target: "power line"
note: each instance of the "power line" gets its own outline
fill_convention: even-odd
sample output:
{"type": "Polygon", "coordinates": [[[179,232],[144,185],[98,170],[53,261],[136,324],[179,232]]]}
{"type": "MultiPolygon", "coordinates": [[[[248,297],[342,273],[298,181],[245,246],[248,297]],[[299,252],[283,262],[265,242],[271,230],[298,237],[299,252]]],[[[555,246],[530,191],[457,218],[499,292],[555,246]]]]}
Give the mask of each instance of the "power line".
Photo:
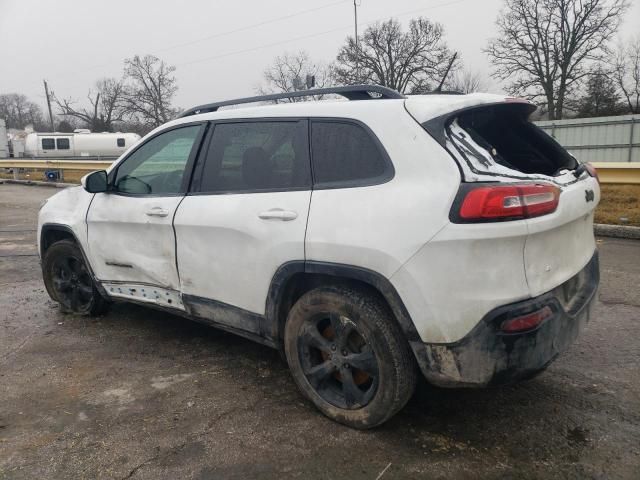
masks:
{"type": "MultiPolygon", "coordinates": [[[[186,66],[227,57],[256,51],[297,41],[321,36],[340,31],[348,30],[353,28],[353,24],[349,24],[323,31],[271,43],[202,58],[186,62],[175,64],[176,67],[186,66]]],[[[389,15],[365,22],[358,23],[359,26],[368,26],[379,21],[383,21],[392,17],[402,17],[416,13],[469,1],[470,0],[455,0],[447,2],[402,12],[394,15],[389,15]]],[[[260,23],[273,23],[284,18],[289,18],[313,11],[343,3],[342,1],[329,4],[314,9],[310,9],[270,20],[260,23]]],[[[222,32],[217,36],[225,35],[250,28],[249,26],[232,31],[222,32]]],[[[82,73],[92,70],[111,63],[91,67],[84,70],[82,73]]],[[[79,75],[75,71],[74,76],[79,75]]],[[[256,23],[251,28],[255,28],[256,23]]],[[[56,77],[53,77],[60,79],[60,76],[56,77]]],[[[198,42],[198,39],[193,42],[198,42]]],[[[64,75],[63,78],[69,75],[64,75]]]]}
{"type": "Polygon", "coordinates": [[[317,7],[278,17],[249,25],[232,30],[222,32],[204,37],[191,41],[167,47],[160,50],[156,50],[155,53],[158,53],[192,45],[198,43],[215,38],[232,34],[252,29],[258,27],[274,23],[306,14],[314,12],[337,5],[344,2],[344,0],[340,0],[335,2],[317,7]]]}
{"type": "MultiPolygon", "coordinates": [[[[320,36],[339,31],[351,29],[354,25],[344,25],[336,28],[288,39],[245,49],[235,51],[202,58],[186,62],[175,64],[176,67],[185,66],[217,59],[264,49],[280,45],[320,36]]],[[[358,24],[361,26],[367,26],[377,22],[382,21],[391,17],[401,17],[428,10],[435,8],[443,7],[465,2],[470,0],[456,0],[449,2],[430,6],[403,12],[399,14],[383,17],[363,23],[358,24]]]]}
{"type": "MultiPolygon", "coordinates": [[[[190,41],[165,47],[159,50],[152,51],[151,54],[155,54],[180,48],[216,38],[229,35],[240,32],[246,31],[251,29],[308,14],[344,3],[345,0],[339,0],[332,3],[327,4],[274,18],[235,29],[221,32],[211,35],[190,41]]],[[[122,63],[122,59],[115,60],[86,68],[82,73],[109,65],[117,61],[122,63]]],[[[72,75],[77,77],[77,71],[72,74],[64,74],[60,76],[52,75],[53,78],[58,79],[68,77],[72,75]]]]}

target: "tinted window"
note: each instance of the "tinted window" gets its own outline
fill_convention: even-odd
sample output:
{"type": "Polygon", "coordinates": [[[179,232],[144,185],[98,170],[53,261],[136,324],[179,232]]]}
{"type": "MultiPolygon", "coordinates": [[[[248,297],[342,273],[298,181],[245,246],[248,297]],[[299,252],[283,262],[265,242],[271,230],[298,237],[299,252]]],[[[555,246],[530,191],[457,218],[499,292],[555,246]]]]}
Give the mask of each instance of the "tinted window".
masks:
{"type": "Polygon", "coordinates": [[[207,154],[200,188],[201,192],[231,192],[310,187],[310,172],[308,156],[308,147],[305,121],[298,122],[255,122],[218,124],[215,127],[207,154]]]}
{"type": "Polygon", "coordinates": [[[43,150],[54,150],[55,148],[55,140],[52,138],[43,138],[41,141],[43,150]]]}
{"type": "Polygon", "coordinates": [[[117,191],[134,194],[174,194],[180,192],[186,165],[202,125],[196,125],[176,129],[163,133],[152,138],[131,154],[118,168],[115,181],[115,187],[117,191]]]}
{"type": "Polygon", "coordinates": [[[66,150],[70,149],[70,142],[68,138],[58,138],[57,140],[56,138],[57,149],[60,150],[66,150]]]}
{"type": "Polygon", "coordinates": [[[123,138],[118,138],[117,141],[117,147],[125,147],[125,139],[123,138]]]}
{"type": "Polygon", "coordinates": [[[312,122],[312,153],[314,180],[316,184],[328,184],[340,182],[351,182],[372,181],[376,179],[383,179],[390,174],[390,166],[370,134],[361,126],[349,123],[331,122],[312,122]]]}

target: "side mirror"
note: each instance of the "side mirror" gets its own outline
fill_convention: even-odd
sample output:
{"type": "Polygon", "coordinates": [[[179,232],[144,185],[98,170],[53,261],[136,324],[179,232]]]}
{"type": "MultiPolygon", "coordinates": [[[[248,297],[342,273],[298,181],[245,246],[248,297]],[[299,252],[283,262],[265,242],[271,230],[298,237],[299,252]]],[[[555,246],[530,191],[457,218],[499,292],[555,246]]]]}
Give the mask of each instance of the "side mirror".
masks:
{"type": "Polygon", "coordinates": [[[97,193],[106,192],[108,189],[108,185],[107,172],[104,170],[98,170],[100,171],[95,171],[85,176],[82,180],[82,184],[86,191],[90,193],[97,193]]]}

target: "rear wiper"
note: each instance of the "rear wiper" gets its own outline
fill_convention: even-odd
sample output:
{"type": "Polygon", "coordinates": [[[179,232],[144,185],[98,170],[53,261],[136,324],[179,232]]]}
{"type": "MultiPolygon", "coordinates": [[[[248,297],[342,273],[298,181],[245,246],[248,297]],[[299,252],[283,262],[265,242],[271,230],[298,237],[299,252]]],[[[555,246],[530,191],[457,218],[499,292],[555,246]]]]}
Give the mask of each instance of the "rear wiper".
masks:
{"type": "Polygon", "coordinates": [[[579,178],[586,172],[588,172],[586,165],[582,164],[579,164],[577,168],[572,172],[575,177],[575,178],[579,178]]]}

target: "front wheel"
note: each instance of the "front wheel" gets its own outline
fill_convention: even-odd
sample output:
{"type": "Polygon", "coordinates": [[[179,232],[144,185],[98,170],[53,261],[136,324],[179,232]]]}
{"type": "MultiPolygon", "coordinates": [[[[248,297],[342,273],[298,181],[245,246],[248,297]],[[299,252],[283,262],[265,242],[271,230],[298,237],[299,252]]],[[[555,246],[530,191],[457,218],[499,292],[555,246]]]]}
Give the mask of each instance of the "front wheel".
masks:
{"type": "Polygon", "coordinates": [[[416,378],[415,360],[403,335],[387,306],[377,297],[364,291],[341,287],[321,287],[308,292],[299,299],[290,311],[285,328],[285,353],[294,378],[301,391],[329,418],[349,426],[362,429],[374,427],[383,423],[400,410],[410,398],[415,388],[416,378]]]}
{"type": "Polygon", "coordinates": [[[43,277],[46,289],[53,300],[58,301],[64,311],[85,315],[96,315],[104,312],[109,305],[97,290],[84,260],[82,253],[77,245],[72,240],[62,240],[55,243],[48,248],[43,259],[43,277]]]}

